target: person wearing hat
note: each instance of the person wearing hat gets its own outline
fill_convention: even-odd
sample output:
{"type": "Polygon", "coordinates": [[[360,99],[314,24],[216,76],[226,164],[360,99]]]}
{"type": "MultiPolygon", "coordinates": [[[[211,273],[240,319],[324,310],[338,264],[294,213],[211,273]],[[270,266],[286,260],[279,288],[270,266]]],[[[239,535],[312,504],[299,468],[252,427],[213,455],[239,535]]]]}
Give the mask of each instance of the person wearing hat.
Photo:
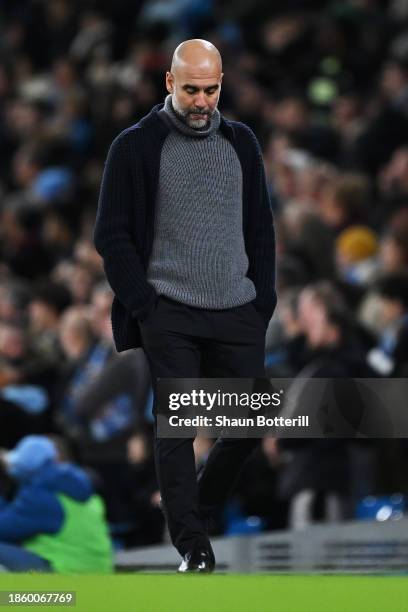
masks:
{"type": "Polygon", "coordinates": [[[341,275],[347,282],[360,285],[367,285],[374,277],[377,267],[378,239],[376,235],[369,227],[362,225],[353,225],[343,230],[338,236],[336,240],[336,259],[338,268],[341,275]]]}
{"type": "Polygon", "coordinates": [[[57,447],[47,436],[31,435],[22,439],[13,450],[2,452],[1,459],[3,470],[16,484],[16,492],[11,502],[0,496],[0,568],[4,571],[40,571],[62,573],[74,573],[91,572],[106,573],[112,571],[112,550],[101,498],[94,493],[92,483],[87,473],[77,466],[59,461],[57,447]]]}

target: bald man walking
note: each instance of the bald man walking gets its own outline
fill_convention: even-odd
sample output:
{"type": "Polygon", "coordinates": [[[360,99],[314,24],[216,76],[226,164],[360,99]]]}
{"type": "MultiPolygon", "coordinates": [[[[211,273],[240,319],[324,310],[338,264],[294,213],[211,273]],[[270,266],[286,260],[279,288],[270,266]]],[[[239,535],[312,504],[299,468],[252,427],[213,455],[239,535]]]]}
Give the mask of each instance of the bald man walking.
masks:
{"type": "MultiPolygon", "coordinates": [[[[242,123],[225,119],[217,109],[223,75],[220,53],[210,42],[194,39],[180,44],[174,53],[170,71],[166,73],[166,87],[169,95],[146,116],[116,137],[108,153],[102,183],[94,236],[95,246],[103,258],[106,275],[115,295],[112,307],[112,328],[117,351],[143,346],[149,363],[155,400],[158,378],[236,377],[264,377],[265,332],[276,305],[275,280],[275,242],[272,216],[259,144],[251,130],[242,123]]],[[[179,572],[209,572],[214,569],[215,559],[206,528],[208,518],[220,508],[257,440],[219,439],[214,445],[202,473],[197,478],[192,439],[167,439],[155,437],[155,460],[163,507],[172,541],[183,558],[179,572]]],[[[152,411],[156,417],[156,400],[152,411]]]]}

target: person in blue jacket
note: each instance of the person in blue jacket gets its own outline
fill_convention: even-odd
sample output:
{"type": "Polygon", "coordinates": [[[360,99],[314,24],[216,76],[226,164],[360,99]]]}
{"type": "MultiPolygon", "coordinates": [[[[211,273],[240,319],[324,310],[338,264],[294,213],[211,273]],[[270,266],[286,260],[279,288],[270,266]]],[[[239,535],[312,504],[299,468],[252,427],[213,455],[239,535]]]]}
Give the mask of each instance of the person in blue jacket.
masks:
{"type": "Polygon", "coordinates": [[[1,457],[3,468],[16,484],[16,492],[11,502],[0,496],[0,567],[2,571],[48,571],[61,573],[108,572],[112,570],[112,549],[106,521],[103,502],[94,492],[90,477],[84,470],[77,466],[59,461],[57,448],[53,441],[45,436],[31,435],[22,439],[13,450],[4,452],[1,457]]]}

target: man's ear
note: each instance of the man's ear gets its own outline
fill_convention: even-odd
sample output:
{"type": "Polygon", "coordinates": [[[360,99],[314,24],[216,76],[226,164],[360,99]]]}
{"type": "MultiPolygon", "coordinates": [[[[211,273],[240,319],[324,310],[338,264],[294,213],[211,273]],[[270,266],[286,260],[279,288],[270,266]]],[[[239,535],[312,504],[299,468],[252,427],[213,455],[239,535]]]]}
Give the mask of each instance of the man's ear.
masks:
{"type": "Polygon", "coordinates": [[[174,85],[174,78],[171,72],[167,71],[166,74],[166,88],[168,92],[169,93],[173,93],[174,85]]]}
{"type": "Polygon", "coordinates": [[[219,89],[219,93],[221,92],[222,86],[222,82],[224,74],[225,73],[221,73],[220,78],[219,89]]]}

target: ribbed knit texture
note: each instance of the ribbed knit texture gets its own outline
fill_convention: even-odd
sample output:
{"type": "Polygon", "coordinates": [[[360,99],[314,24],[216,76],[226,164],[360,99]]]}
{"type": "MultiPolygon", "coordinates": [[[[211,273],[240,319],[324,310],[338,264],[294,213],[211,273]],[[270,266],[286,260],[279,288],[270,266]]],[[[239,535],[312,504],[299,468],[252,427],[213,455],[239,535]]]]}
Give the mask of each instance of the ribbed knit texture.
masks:
{"type": "Polygon", "coordinates": [[[215,309],[229,308],[247,303],[256,297],[256,290],[252,281],[246,277],[248,266],[242,227],[242,172],[240,163],[234,148],[219,131],[219,114],[214,114],[204,136],[203,130],[196,130],[181,121],[173,112],[169,95],[164,108],[173,128],[165,140],[161,156],[159,185],[157,194],[154,241],[147,271],[147,279],[157,292],[178,301],[192,306],[215,309]]]}
{"type": "MultiPolygon", "coordinates": [[[[137,318],[148,310],[157,297],[156,289],[146,280],[146,272],[151,253],[155,231],[154,222],[160,173],[160,162],[163,146],[171,130],[160,118],[159,113],[164,105],[156,105],[150,113],[136,124],[120,133],[112,143],[105,165],[94,232],[94,243],[103,260],[106,277],[115,294],[112,307],[112,328],[116,348],[119,352],[143,345],[137,318]]],[[[267,323],[272,315],[276,304],[275,279],[275,241],[272,215],[259,144],[251,130],[245,125],[221,117],[220,130],[237,153],[242,170],[243,188],[243,227],[245,247],[249,262],[248,276],[256,286],[256,297],[253,303],[267,323]]]]}

